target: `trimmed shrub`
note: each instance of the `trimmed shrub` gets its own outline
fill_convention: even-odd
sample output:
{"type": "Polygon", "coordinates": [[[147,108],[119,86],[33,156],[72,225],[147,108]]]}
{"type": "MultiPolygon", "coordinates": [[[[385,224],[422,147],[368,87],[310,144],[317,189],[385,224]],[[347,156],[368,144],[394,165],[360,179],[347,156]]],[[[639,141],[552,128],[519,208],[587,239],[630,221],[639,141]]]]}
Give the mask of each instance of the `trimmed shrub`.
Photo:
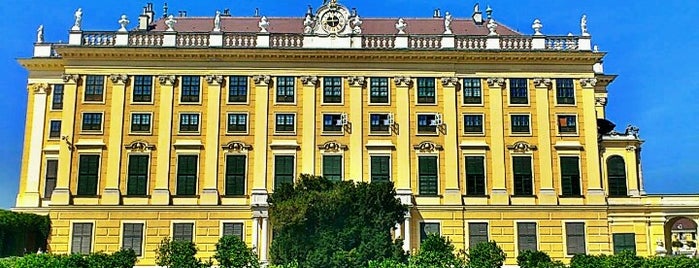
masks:
{"type": "Polygon", "coordinates": [[[15,256],[21,256],[28,253],[36,252],[40,249],[45,251],[47,246],[47,239],[50,232],[50,221],[48,216],[44,216],[27,213],[21,213],[4,210],[0,210],[0,242],[0,257],[15,256]]]}
{"type": "Polygon", "coordinates": [[[418,253],[410,258],[410,267],[466,267],[465,259],[458,256],[454,253],[454,246],[448,239],[437,234],[429,234],[427,238],[423,241],[421,243],[420,249],[418,253]]]}
{"type": "Polygon", "coordinates": [[[99,252],[87,255],[75,254],[65,255],[43,254],[29,254],[22,257],[15,257],[0,259],[0,268],[17,268],[56,267],[85,268],[132,268],[135,264],[137,259],[135,253],[130,250],[123,250],[110,254],[99,252]]]}
{"type": "Polygon", "coordinates": [[[475,268],[498,268],[502,266],[506,258],[506,255],[496,242],[492,241],[478,244],[469,248],[468,253],[468,267],[475,268]]]}
{"type": "Polygon", "coordinates": [[[156,264],[159,266],[163,266],[171,268],[195,268],[212,266],[209,263],[205,263],[195,257],[198,251],[195,244],[189,241],[171,240],[166,236],[161,242],[156,251],[156,264]]]}
{"type": "Polygon", "coordinates": [[[553,264],[551,259],[549,255],[542,251],[534,251],[526,250],[521,252],[520,252],[517,258],[517,264],[522,268],[545,268],[553,264]]]}
{"type": "Polygon", "coordinates": [[[255,268],[259,267],[259,262],[254,252],[237,236],[222,236],[216,245],[216,252],[214,257],[221,268],[255,268]]]}

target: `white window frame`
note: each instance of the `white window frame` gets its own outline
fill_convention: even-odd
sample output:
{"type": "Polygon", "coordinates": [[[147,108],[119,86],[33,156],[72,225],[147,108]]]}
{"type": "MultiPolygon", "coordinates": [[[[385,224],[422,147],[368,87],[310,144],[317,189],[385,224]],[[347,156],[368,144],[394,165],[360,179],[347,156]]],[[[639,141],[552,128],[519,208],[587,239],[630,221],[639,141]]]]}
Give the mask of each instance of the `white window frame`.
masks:
{"type": "Polygon", "coordinates": [[[126,160],[125,185],[126,191],[127,192],[123,193],[124,197],[129,197],[129,195],[127,195],[128,191],[129,168],[130,160],[131,162],[130,156],[134,155],[139,156],[148,156],[148,166],[146,182],[146,195],[149,195],[150,184],[152,177],[152,172],[151,167],[153,166],[152,155],[150,151],[146,152],[137,152],[131,151],[126,153],[126,160]]]}
{"type": "MultiPolygon", "coordinates": [[[[81,80],[82,88],[82,103],[85,104],[105,104],[106,102],[107,94],[107,90],[106,83],[107,85],[109,79],[106,75],[92,74],[87,74],[89,75],[84,75],[81,80]],[[88,76],[101,76],[103,77],[102,94],[102,100],[100,101],[90,101],[86,100],[87,79],[88,76]]],[[[64,98],[65,96],[65,86],[64,88],[64,98]]],[[[64,106],[65,104],[65,98],[64,100],[64,106]]]]}
{"type": "Polygon", "coordinates": [[[514,223],[514,241],[515,255],[518,256],[520,251],[519,246],[519,239],[518,224],[521,223],[534,223],[536,227],[535,229],[536,233],[536,249],[539,250],[541,249],[540,244],[541,244],[540,233],[540,224],[538,221],[534,220],[515,220],[514,223]]]}
{"type": "Polygon", "coordinates": [[[192,225],[192,242],[196,244],[196,227],[197,229],[196,222],[193,220],[171,220],[170,227],[170,236],[169,234],[170,239],[174,240],[174,226],[175,224],[184,223],[191,223],[192,225]]]}
{"type": "Polygon", "coordinates": [[[320,90],[320,97],[321,105],[334,106],[343,106],[345,102],[345,90],[346,92],[345,83],[345,79],[341,76],[327,76],[321,78],[320,85],[321,89],[320,90]],[[325,97],[324,92],[325,94],[325,79],[330,77],[335,78],[340,78],[341,84],[341,89],[340,102],[338,103],[329,103],[325,102],[324,97],[325,97]]]}
{"type": "Polygon", "coordinates": [[[371,163],[371,157],[388,157],[389,159],[389,181],[392,182],[396,182],[394,181],[393,170],[393,158],[390,152],[375,152],[369,151],[369,160],[368,167],[369,165],[368,176],[369,182],[372,182],[371,171],[372,170],[371,163]]]}
{"type": "Polygon", "coordinates": [[[428,153],[424,153],[420,152],[416,153],[415,164],[416,162],[415,168],[417,184],[417,194],[419,197],[420,193],[420,183],[419,179],[420,175],[419,168],[419,158],[422,157],[436,157],[437,163],[436,162],[437,174],[437,191],[436,196],[440,196],[441,194],[441,190],[440,192],[441,186],[441,181],[440,155],[438,151],[434,152],[428,153]]]}
{"type": "MultiPolygon", "coordinates": [[[[240,136],[249,135],[250,131],[249,132],[250,126],[250,116],[249,112],[245,111],[238,112],[236,111],[231,111],[226,113],[225,122],[225,134],[227,135],[231,135],[233,136],[238,135],[240,136]],[[246,115],[246,128],[245,132],[232,132],[228,131],[229,116],[231,115],[246,115]]],[[[243,104],[241,103],[233,103],[236,104],[243,104]]]]}
{"type": "Polygon", "coordinates": [[[486,224],[487,226],[487,236],[486,241],[491,241],[491,230],[490,232],[491,227],[490,222],[487,220],[467,220],[466,223],[465,234],[466,232],[466,243],[468,248],[475,246],[470,244],[470,228],[469,223],[486,224]]]}
{"type": "Polygon", "coordinates": [[[579,119],[579,115],[574,113],[556,113],[555,115],[556,125],[555,123],[556,129],[556,133],[560,136],[579,136],[580,132],[579,119]],[[559,116],[573,116],[575,119],[575,132],[569,133],[562,133],[560,130],[560,121],[559,116]]]}
{"type": "Polygon", "coordinates": [[[94,220],[77,220],[73,221],[70,221],[69,234],[69,242],[68,253],[72,253],[73,241],[73,236],[74,224],[88,223],[92,224],[91,236],[90,253],[93,253],[95,246],[95,241],[96,221],[94,220]]]}
{"type": "Polygon", "coordinates": [[[221,220],[219,224],[219,237],[223,237],[224,225],[224,224],[229,223],[238,223],[242,224],[242,236],[241,241],[242,239],[244,243],[245,242],[246,234],[246,222],[243,220],[221,220]]]}
{"type": "MultiPolygon", "coordinates": [[[[276,112],[273,114],[274,122],[274,128],[273,135],[280,136],[293,136],[297,135],[298,129],[298,116],[297,112],[276,112]],[[277,129],[277,115],[293,115],[294,119],[294,131],[292,132],[278,132],[277,129]]],[[[309,120],[311,119],[306,119],[309,120]]]]}
{"type": "Polygon", "coordinates": [[[179,95],[177,99],[179,105],[201,105],[203,100],[204,94],[203,89],[204,85],[203,85],[205,81],[201,78],[203,77],[199,75],[181,75],[177,77],[178,83],[178,91],[179,95]],[[198,102],[183,102],[182,99],[184,95],[183,94],[183,84],[184,78],[185,76],[194,77],[199,77],[199,95],[198,102]]]}
{"type": "Polygon", "coordinates": [[[149,75],[132,75],[134,76],[130,76],[131,81],[130,90],[131,93],[129,99],[129,103],[133,105],[150,105],[154,104],[156,97],[156,83],[158,82],[156,77],[149,75]],[[151,101],[149,102],[136,102],[134,101],[135,89],[135,77],[137,76],[150,76],[152,80],[151,87],[151,101]]]}
{"type": "Polygon", "coordinates": [[[154,120],[153,112],[130,112],[129,115],[128,134],[131,135],[152,135],[153,129],[154,120]],[[142,115],[146,114],[150,115],[149,130],[146,132],[133,132],[132,130],[133,120],[133,116],[137,114],[142,115]]]}
{"type": "Polygon", "coordinates": [[[532,123],[532,117],[531,113],[522,113],[516,112],[518,113],[509,113],[508,116],[508,123],[510,123],[505,126],[509,128],[510,136],[520,136],[518,137],[533,136],[534,131],[532,123]],[[513,121],[513,116],[526,116],[528,117],[529,125],[529,132],[527,133],[522,133],[514,132],[513,129],[512,125],[513,121]]]}
{"type": "MultiPolygon", "coordinates": [[[[225,91],[226,89],[225,99],[226,99],[225,103],[228,105],[248,105],[250,102],[252,86],[251,85],[251,80],[249,76],[245,75],[227,75],[229,76],[225,76],[226,86],[225,91]],[[229,97],[230,95],[230,78],[231,76],[240,77],[245,77],[247,80],[247,90],[246,101],[244,102],[231,102],[229,97]]],[[[275,94],[275,98],[276,100],[276,96],[275,94]]]]}
{"type": "Polygon", "coordinates": [[[179,112],[177,118],[177,126],[176,124],[177,129],[176,133],[180,136],[196,136],[201,135],[202,124],[203,124],[202,116],[201,112],[179,112]],[[196,132],[183,132],[181,131],[181,127],[182,115],[198,115],[198,128],[196,132]]]}
{"type": "Polygon", "coordinates": [[[532,88],[530,84],[531,83],[530,78],[522,77],[511,77],[505,79],[507,88],[506,87],[507,96],[506,94],[508,106],[517,107],[527,107],[531,106],[531,97],[532,93],[531,90],[532,88]],[[527,83],[527,103],[525,104],[515,104],[511,103],[511,79],[525,79],[527,83]]]}
{"type": "Polygon", "coordinates": [[[175,162],[175,166],[174,168],[175,174],[175,178],[174,183],[175,189],[173,197],[177,198],[178,197],[177,192],[178,177],[179,157],[182,156],[197,156],[197,162],[196,166],[197,168],[196,175],[195,194],[196,196],[198,192],[199,193],[201,174],[201,154],[198,152],[182,152],[176,151],[175,154],[176,158],[174,162],[175,162]]]}
{"type": "MultiPolygon", "coordinates": [[[[80,130],[79,130],[81,135],[101,135],[104,133],[105,125],[105,112],[103,111],[98,111],[91,110],[87,111],[82,111],[80,114],[80,130]],[[83,130],[83,128],[84,118],[85,114],[101,114],[100,130],[83,130]]],[[[63,124],[62,127],[63,129],[63,124]]]]}
{"type": "Polygon", "coordinates": [[[485,136],[486,132],[486,117],[484,113],[479,113],[465,112],[461,114],[462,123],[460,127],[462,128],[462,135],[465,136],[485,136]],[[465,125],[465,116],[467,116],[468,115],[480,115],[481,117],[482,125],[482,129],[481,133],[477,133],[473,132],[473,133],[466,132],[465,125]]]}
{"type": "Polygon", "coordinates": [[[571,79],[573,82],[573,103],[571,104],[559,104],[558,101],[558,92],[557,81],[552,82],[552,86],[554,94],[553,93],[555,100],[555,106],[566,107],[573,107],[577,106],[578,100],[577,101],[577,96],[578,90],[576,85],[577,83],[577,79],[569,78],[557,78],[554,80],[565,79],[571,79]]]}
{"type": "Polygon", "coordinates": [[[583,232],[585,251],[586,255],[589,251],[588,237],[587,230],[588,225],[586,221],[582,220],[563,220],[562,223],[562,235],[564,255],[568,258],[572,257],[575,255],[568,254],[567,241],[567,233],[566,224],[569,223],[582,223],[583,225],[583,232]]]}
{"type": "Polygon", "coordinates": [[[367,99],[368,105],[373,106],[390,106],[392,98],[391,97],[392,92],[391,87],[391,78],[387,77],[370,77],[367,86],[369,89],[367,93],[367,99]],[[371,102],[371,79],[377,79],[379,78],[383,78],[387,79],[388,96],[388,100],[387,103],[375,103],[371,102]]]}
{"type": "Polygon", "coordinates": [[[141,259],[145,257],[147,243],[146,242],[146,237],[147,230],[146,221],[142,220],[122,220],[120,225],[119,248],[123,248],[124,229],[124,225],[127,224],[143,224],[142,236],[141,241],[141,255],[136,258],[141,259]]]}
{"type": "Polygon", "coordinates": [[[272,90],[273,99],[273,103],[275,106],[278,105],[294,106],[298,103],[299,93],[298,87],[299,83],[298,83],[299,78],[294,75],[279,75],[275,77],[274,78],[274,82],[272,90]],[[277,97],[278,83],[278,79],[281,77],[292,77],[294,80],[294,92],[293,97],[294,95],[294,101],[292,102],[278,102],[277,97]]]}
{"type": "Polygon", "coordinates": [[[227,195],[229,194],[225,191],[226,189],[225,183],[226,181],[226,170],[228,158],[228,156],[244,156],[245,158],[245,164],[244,187],[246,195],[248,192],[248,185],[249,173],[250,169],[249,168],[250,163],[249,154],[246,152],[225,152],[224,154],[222,171],[223,175],[223,192],[222,197],[226,197],[235,196],[233,195],[227,195]]]}

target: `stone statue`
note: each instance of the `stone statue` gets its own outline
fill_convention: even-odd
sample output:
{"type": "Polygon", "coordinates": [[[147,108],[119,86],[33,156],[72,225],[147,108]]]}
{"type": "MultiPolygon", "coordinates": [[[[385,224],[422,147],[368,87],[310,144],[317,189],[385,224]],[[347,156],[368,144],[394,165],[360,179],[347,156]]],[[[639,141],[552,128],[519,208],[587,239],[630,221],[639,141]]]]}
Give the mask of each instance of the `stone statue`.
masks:
{"type": "Polygon", "coordinates": [[[167,26],[168,27],[166,31],[171,32],[175,31],[174,27],[177,22],[177,20],[175,20],[173,15],[172,14],[168,16],[165,22],[165,23],[167,26]]]}
{"type": "Polygon", "coordinates": [[[73,25],[72,30],[77,31],[78,31],[81,29],[82,17],[83,13],[81,8],[79,8],[75,11],[74,15],[75,19],[74,27],[73,25]]]}
{"type": "Polygon", "coordinates": [[[632,135],[636,137],[638,137],[640,129],[637,127],[629,124],[626,128],[625,133],[627,135],[632,135]]]}
{"type": "Polygon", "coordinates": [[[266,16],[262,16],[259,23],[258,24],[261,33],[266,33],[268,32],[269,22],[266,16]]]}
{"type": "Polygon", "coordinates": [[[488,24],[487,23],[487,27],[489,30],[489,36],[496,36],[498,35],[496,31],[496,30],[498,26],[492,18],[490,18],[488,24]]]}
{"type": "Polygon", "coordinates": [[[444,34],[452,34],[451,24],[453,19],[451,14],[449,13],[451,12],[445,12],[445,16],[444,23],[445,30],[444,34]]]}
{"type": "Polygon", "coordinates": [[[119,30],[117,31],[122,32],[127,32],[127,30],[126,28],[130,22],[125,14],[123,14],[118,22],[120,25],[121,26],[119,30]]]}
{"type": "Polygon", "coordinates": [[[586,15],[583,15],[581,19],[580,25],[581,27],[582,36],[588,36],[590,35],[588,31],[587,24],[587,19],[586,15]]]}
{"type": "Polygon", "coordinates": [[[40,43],[39,44],[44,42],[44,26],[42,25],[40,25],[37,30],[37,39],[36,43],[40,43]]]}
{"type": "Polygon", "coordinates": [[[398,31],[398,34],[405,34],[405,29],[407,28],[407,24],[403,18],[399,18],[397,24],[396,22],[395,26],[398,31]]]}
{"type": "Polygon", "coordinates": [[[313,25],[314,21],[310,13],[307,13],[303,23],[304,25],[304,34],[312,34],[313,32],[313,25]]]}
{"type": "Polygon", "coordinates": [[[665,256],[667,252],[667,250],[664,246],[664,242],[660,239],[658,239],[656,243],[657,245],[656,249],[655,251],[657,255],[661,256],[665,256]]]}
{"type": "Polygon", "coordinates": [[[313,14],[313,7],[310,5],[308,5],[307,12],[306,14],[313,14]]]}
{"type": "Polygon", "coordinates": [[[535,19],[532,25],[532,29],[535,31],[534,35],[538,35],[536,36],[543,35],[540,30],[544,27],[539,19],[535,19]]]}
{"type": "Polygon", "coordinates": [[[351,22],[353,26],[352,31],[353,34],[361,34],[362,32],[361,26],[363,23],[361,20],[359,15],[355,15],[352,19],[351,22]]]}
{"type": "Polygon", "coordinates": [[[213,31],[216,32],[220,32],[221,30],[221,15],[220,11],[217,10],[214,19],[214,26],[213,31]]]}

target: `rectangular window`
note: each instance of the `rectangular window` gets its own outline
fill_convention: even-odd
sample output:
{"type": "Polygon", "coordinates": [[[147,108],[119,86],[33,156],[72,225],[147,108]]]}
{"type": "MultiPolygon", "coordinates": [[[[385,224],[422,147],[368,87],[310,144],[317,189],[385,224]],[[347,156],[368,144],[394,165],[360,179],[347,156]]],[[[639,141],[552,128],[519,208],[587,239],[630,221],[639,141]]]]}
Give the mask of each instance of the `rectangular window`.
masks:
{"type": "Polygon", "coordinates": [[[418,84],[417,89],[417,96],[419,104],[436,104],[436,93],[435,78],[418,78],[417,81],[418,84]]]}
{"type": "Polygon", "coordinates": [[[420,225],[420,240],[421,244],[427,238],[429,234],[435,234],[440,235],[440,224],[438,223],[431,223],[421,222],[420,225]]]}
{"type": "Polygon", "coordinates": [[[51,198],[53,191],[56,187],[57,177],[57,172],[58,160],[52,159],[51,160],[47,160],[46,164],[46,173],[44,189],[44,198],[51,198]]]}
{"type": "Polygon", "coordinates": [[[127,186],[127,195],[141,196],[145,196],[147,193],[147,186],[149,178],[149,155],[129,155],[128,163],[127,186]]]}
{"type": "Polygon", "coordinates": [[[173,240],[180,241],[185,241],[192,242],[193,240],[193,231],[194,223],[173,223],[173,240]]]}
{"type": "Polygon", "coordinates": [[[240,238],[242,240],[244,240],[243,234],[243,230],[244,226],[243,223],[223,223],[223,228],[222,235],[225,236],[236,236],[240,238]]]}
{"type": "Polygon", "coordinates": [[[331,103],[336,104],[342,102],[342,77],[325,77],[323,80],[323,103],[331,103]]]}
{"type": "Polygon", "coordinates": [[[62,110],[63,106],[64,85],[60,84],[55,84],[57,85],[53,85],[52,98],[52,104],[51,109],[56,110],[62,110]]]}
{"type": "Polygon", "coordinates": [[[436,119],[436,115],[434,114],[420,114],[417,116],[418,122],[418,134],[437,134],[437,127],[438,123],[436,119]]]}
{"type": "Polygon", "coordinates": [[[613,238],[614,254],[618,254],[625,251],[629,251],[635,253],[636,253],[636,249],[635,234],[633,233],[617,233],[613,234],[613,238]]]}
{"type": "Polygon", "coordinates": [[[575,95],[573,79],[556,79],[556,87],[557,89],[556,94],[557,104],[575,104],[575,95]]]}
{"type": "Polygon", "coordinates": [[[134,113],[131,117],[131,132],[134,133],[149,133],[151,130],[151,114],[139,113],[134,113]]]}
{"type": "Polygon", "coordinates": [[[472,247],[480,243],[488,242],[488,223],[470,223],[468,224],[469,232],[469,246],[472,247]]]}
{"type": "Polygon", "coordinates": [[[370,114],[370,134],[387,134],[389,133],[390,125],[389,114],[370,114]]]}
{"type": "Polygon", "coordinates": [[[513,134],[529,134],[530,132],[530,126],[529,115],[511,115],[511,130],[513,134]]]}
{"type": "Polygon", "coordinates": [[[287,184],[293,184],[294,174],[294,156],[275,156],[274,179],[274,189],[280,189],[282,185],[287,184]]]}
{"type": "Polygon", "coordinates": [[[467,114],[468,115],[464,115],[464,132],[467,134],[482,134],[483,132],[483,115],[479,115],[467,114]]]}
{"type": "Polygon", "coordinates": [[[533,183],[531,163],[532,163],[532,158],[529,156],[515,156],[511,159],[513,160],[514,188],[514,195],[527,196],[533,195],[533,183]]]}
{"type": "Polygon", "coordinates": [[[463,104],[482,104],[482,96],[481,79],[475,78],[465,78],[463,81],[463,104]]]}
{"type": "Polygon", "coordinates": [[[438,195],[438,175],[437,156],[418,156],[418,165],[419,195],[438,195]]]}
{"type": "Polygon", "coordinates": [[[276,117],[275,128],[275,132],[280,133],[294,133],[295,131],[295,114],[277,114],[276,117]]]}
{"type": "Polygon", "coordinates": [[[391,166],[390,156],[370,156],[371,174],[371,182],[389,182],[391,178],[390,170],[391,166]]]}
{"type": "Polygon", "coordinates": [[[538,251],[537,236],[537,223],[517,223],[517,232],[518,252],[522,252],[527,250],[534,251],[538,251]]]}
{"type": "Polygon", "coordinates": [[[484,156],[465,156],[466,170],[466,195],[485,196],[485,183],[484,160],[484,156]]]}
{"type": "Polygon", "coordinates": [[[528,99],[528,83],[527,79],[510,79],[510,104],[528,104],[529,100],[528,99]]]}
{"type": "Polygon", "coordinates": [[[560,157],[561,173],[561,180],[562,196],[581,196],[581,187],[579,165],[579,157],[560,157]]]}
{"type": "Polygon", "coordinates": [[[228,121],[227,132],[230,133],[247,133],[247,119],[248,115],[246,114],[228,114],[228,121]]]}
{"type": "Polygon", "coordinates": [[[334,155],[324,155],[322,161],[323,169],[322,171],[323,177],[332,181],[342,181],[342,160],[343,160],[342,156],[334,155]]]}
{"type": "Polygon", "coordinates": [[[77,189],[77,195],[82,196],[93,196],[97,194],[97,189],[99,172],[100,162],[100,155],[80,155],[79,160],[79,165],[77,189]]]}
{"type": "Polygon", "coordinates": [[[82,127],[82,131],[91,132],[97,132],[102,130],[102,113],[83,113],[82,127]]]}
{"type": "Polygon", "coordinates": [[[92,239],[92,235],[93,223],[73,223],[72,230],[72,236],[71,253],[83,254],[87,254],[91,253],[92,239]]]}
{"type": "Polygon", "coordinates": [[[153,91],[153,76],[134,76],[133,97],[133,102],[146,102],[144,103],[152,102],[153,98],[152,99],[153,91]]]}
{"type": "Polygon", "coordinates": [[[324,114],[323,117],[323,132],[326,133],[341,133],[343,132],[343,128],[342,115],[340,114],[324,114]]]}
{"type": "Polygon", "coordinates": [[[246,194],[245,184],[246,176],[246,170],[247,164],[245,155],[226,155],[225,191],[225,195],[230,196],[242,196],[246,194]]]}
{"type": "Polygon", "coordinates": [[[229,76],[229,86],[228,103],[246,103],[248,94],[248,77],[244,76],[229,76]]]}
{"type": "Polygon", "coordinates": [[[370,78],[370,104],[389,104],[389,78],[370,78]]]}
{"type": "Polygon", "coordinates": [[[85,90],[84,101],[102,102],[104,99],[104,76],[88,75],[86,78],[85,86],[85,90]]]}
{"type": "Polygon", "coordinates": [[[565,223],[566,233],[566,239],[567,255],[586,254],[585,237],[585,223],[565,223]]]}
{"type": "Polygon", "coordinates": [[[200,101],[200,76],[182,76],[181,97],[181,102],[196,103],[200,101]]]}
{"type": "Polygon", "coordinates": [[[186,133],[194,133],[199,132],[199,114],[180,114],[180,117],[179,132],[186,133]]]}
{"type": "Polygon", "coordinates": [[[198,155],[179,155],[177,163],[178,164],[177,173],[177,184],[176,195],[192,196],[196,194],[197,186],[198,164],[198,155]]]}
{"type": "Polygon", "coordinates": [[[56,139],[60,138],[61,130],[61,121],[57,120],[51,120],[50,122],[50,126],[49,139],[56,139]]]}
{"type": "Polygon", "coordinates": [[[276,102],[281,103],[295,103],[295,77],[277,77],[276,101],[276,102]]]}
{"type": "Polygon", "coordinates": [[[559,133],[562,134],[573,134],[577,132],[577,128],[576,126],[577,124],[575,115],[558,115],[558,123],[559,133]]]}
{"type": "Polygon", "coordinates": [[[123,225],[122,244],[121,249],[133,249],[137,256],[142,256],[143,237],[144,225],[143,223],[124,223],[123,225]]]}

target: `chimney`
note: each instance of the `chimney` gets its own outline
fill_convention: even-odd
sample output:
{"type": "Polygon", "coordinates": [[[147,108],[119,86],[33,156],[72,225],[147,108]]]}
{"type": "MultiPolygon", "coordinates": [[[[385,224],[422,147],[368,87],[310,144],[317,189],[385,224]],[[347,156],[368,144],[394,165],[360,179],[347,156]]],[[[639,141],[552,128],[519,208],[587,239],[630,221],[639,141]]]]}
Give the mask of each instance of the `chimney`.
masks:
{"type": "Polygon", "coordinates": [[[166,3],[164,3],[163,9],[163,13],[162,18],[167,18],[168,14],[168,4],[166,3]]]}
{"type": "Polygon", "coordinates": [[[185,10],[180,10],[179,12],[178,10],[179,16],[180,17],[187,17],[187,11],[185,10]]]}
{"type": "Polygon", "coordinates": [[[479,3],[476,3],[474,7],[474,11],[472,17],[473,22],[477,25],[483,25],[484,23],[483,16],[481,11],[479,7],[479,3]]]}
{"type": "Polygon", "coordinates": [[[231,17],[230,10],[231,9],[227,8],[223,10],[223,14],[220,16],[227,17],[231,17]]]}
{"type": "Polygon", "coordinates": [[[149,18],[147,14],[148,10],[148,6],[144,6],[143,11],[139,16],[138,19],[138,30],[140,30],[144,31],[148,30],[149,24],[149,18]]]}
{"type": "Polygon", "coordinates": [[[435,9],[433,14],[433,18],[441,18],[441,12],[439,8],[438,8],[436,9],[435,9]]]}
{"type": "Polygon", "coordinates": [[[260,17],[259,8],[255,8],[254,15],[254,17],[260,17]]]}
{"type": "Polygon", "coordinates": [[[153,9],[153,4],[149,2],[146,6],[146,11],[145,13],[148,17],[148,24],[149,24],[153,23],[154,19],[155,13],[153,9]]]}

